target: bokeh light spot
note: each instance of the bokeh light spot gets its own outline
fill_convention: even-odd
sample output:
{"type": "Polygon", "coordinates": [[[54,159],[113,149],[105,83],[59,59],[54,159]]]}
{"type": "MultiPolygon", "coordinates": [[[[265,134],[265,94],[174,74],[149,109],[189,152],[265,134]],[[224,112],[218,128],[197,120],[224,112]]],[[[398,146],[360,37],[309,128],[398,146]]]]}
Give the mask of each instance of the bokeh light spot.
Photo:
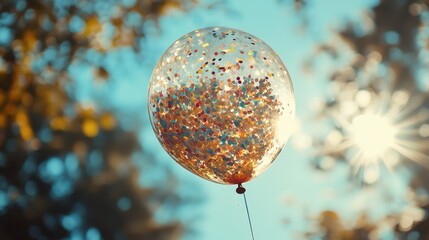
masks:
{"type": "Polygon", "coordinates": [[[71,181],[67,179],[63,178],[61,178],[54,183],[51,189],[51,194],[54,199],[63,197],[68,195],[73,192],[73,185],[71,181]]]}
{"type": "Polygon", "coordinates": [[[123,197],[119,199],[117,203],[118,208],[123,211],[126,211],[130,209],[132,204],[131,203],[130,199],[127,197],[123,197]]]}
{"type": "Polygon", "coordinates": [[[52,181],[62,175],[64,171],[64,167],[63,163],[60,158],[55,157],[53,157],[48,160],[47,161],[42,163],[39,168],[39,173],[43,180],[48,182],[52,181]]]}
{"type": "Polygon", "coordinates": [[[87,167],[88,174],[93,175],[95,175],[101,168],[103,164],[103,160],[101,152],[97,150],[95,150],[91,152],[89,156],[87,167]]]}
{"type": "Polygon", "coordinates": [[[86,239],[97,240],[101,239],[101,236],[99,230],[97,228],[91,227],[93,228],[89,228],[86,233],[86,239]]]}
{"type": "Polygon", "coordinates": [[[425,137],[429,137],[429,124],[422,124],[424,125],[420,126],[419,131],[420,136],[425,137]]]}
{"type": "Polygon", "coordinates": [[[116,125],[116,121],[115,117],[111,114],[103,114],[105,115],[101,116],[100,123],[101,127],[106,130],[110,130],[114,128],[116,125]]]}
{"type": "Polygon", "coordinates": [[[71,230],[77,227],[81,224],[81,220],[79,216],[75,213],[73,214],[67,215],[63,217],[62,216],[61,222],[64,228],[68,230],[71,230]]]}
{"type": "Polygon", "coordinates": [[[64,163],[65,164],[65,168],[67,172],[70,176],[74,176],[79,175],[78,169],[79,167],[79,163],[77,158],[75,154],[71,153],[70,153],[66,155],[64,163]]]}
{"type": "Polygon", "coordinates": [[[82,129],[85,135],[87,135],[89,137],[93,137],[97,135],[99,130],[97,122],[93,119],[86,119],[83,124],[82,127],[82,129]]]}
{"type": "Polygon", "coordinates": [[[26,194],[28,194],[30,196],[35,196],[37,193],[37,185],[32,181],[28,181],[25,185],[25,190],[26,194]]]}
{"type": "Polygon", "coordinates": [[[0,212],[4,210],[7,206],[9,203],[9,198],[5,191],[0,191],[0,212]]]}
{"type": "Polygon", "coordinates": [[[400,39],[400,37],[398,33],[394,31],[387,31],[384,35],[385,42],[388,44],[395,45],[399,43],[400,39]]]}
{"type": "Polygon", "coordinates": [[[363,90],[361,90],[357,92],[355,96],[355,99],[357,103],[360,107],[365,107],[369,105],[371,101],[371,95],[369,91],[363,90]]]}

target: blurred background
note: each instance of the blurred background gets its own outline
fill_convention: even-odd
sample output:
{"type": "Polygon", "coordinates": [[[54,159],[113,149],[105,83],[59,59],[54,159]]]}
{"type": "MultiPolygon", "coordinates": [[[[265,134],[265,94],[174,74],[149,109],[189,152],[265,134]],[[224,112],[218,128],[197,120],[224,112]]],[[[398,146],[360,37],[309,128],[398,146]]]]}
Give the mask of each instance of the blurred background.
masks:
{"type": "Polygon", "coordinates": [[[246,185],[249,205],[256,239],[381,239],[428,240],[429,234],[429,0],[374,0],[352,1],[330,0],[259,0],[255,1],[191,0],[3,0],[0,4],[0,239],[205,239],[251,239],[242,197],[234,193],[235,186],[218,185],[196,177],[179,166],[165,152],[157,141],[149,122],[146,105],[147,88],[152,70],[160,56],[176,39],[195,29],[210,26],[227,26],[248,32],[267,42],[284,60],[293,80],[297,102],[297,117],[293,136],[269,170],[246,185]]]}

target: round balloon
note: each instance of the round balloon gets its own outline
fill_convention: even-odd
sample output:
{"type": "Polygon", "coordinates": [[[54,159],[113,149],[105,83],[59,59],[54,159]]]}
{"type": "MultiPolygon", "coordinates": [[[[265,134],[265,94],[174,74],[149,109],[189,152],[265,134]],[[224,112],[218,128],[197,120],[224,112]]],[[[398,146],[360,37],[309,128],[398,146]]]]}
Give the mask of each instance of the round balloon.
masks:
{"type": "Polygon", "coordinates": [[[292,83],[286,68],[279,56],[264,42],[258,38],[245,32],[225,27],[211,27],[193,31],[183,36],[168,48],[157,64],[150,80],[148,100],[149,114],[155,134],[166,151],[181,165],[193,173],[208,180],[223,184],[240,184],[248,181],[263,172],[276,158],[285,144],[290,133],[295,112],[295,103],[292,83]]]}

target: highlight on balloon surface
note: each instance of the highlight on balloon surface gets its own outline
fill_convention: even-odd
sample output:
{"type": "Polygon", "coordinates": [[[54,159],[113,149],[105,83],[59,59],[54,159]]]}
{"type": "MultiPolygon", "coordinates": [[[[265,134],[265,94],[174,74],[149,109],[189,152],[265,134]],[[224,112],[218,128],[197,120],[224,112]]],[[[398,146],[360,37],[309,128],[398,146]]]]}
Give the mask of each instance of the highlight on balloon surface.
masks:
{"type": "Polygon", "coordinates": [[[269,167],[283,148],[292,130],[295,113],[295,101],[292,83],[286,67],[275,51],[259,38],[242,31],[224,27],[210,27],[193,31],[181,37],[169,47],[157,63],[150,80],[148,99],[149,114],[154,132],[163,147],[175,161],[188,170],[205,179],[222,184],[242,184],[256,177],[269,167]]]}

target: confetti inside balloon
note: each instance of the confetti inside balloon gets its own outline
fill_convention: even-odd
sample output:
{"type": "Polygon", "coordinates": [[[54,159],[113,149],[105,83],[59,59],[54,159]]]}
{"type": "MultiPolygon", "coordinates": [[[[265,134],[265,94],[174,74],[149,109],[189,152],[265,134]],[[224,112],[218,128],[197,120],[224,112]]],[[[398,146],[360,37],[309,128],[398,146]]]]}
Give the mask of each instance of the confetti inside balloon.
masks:
{"type": "Polygon", "coordinates": [[[242,31],[223,27],[212,27],[193,31],[183,36],[167,49],[155,68],[150,81],[148,101],[150,118],[154,131],[165,150],[181,165],[193,173],[208,180],[223,184],[240,184],[250,180],[258,175],[271,165],[285,144],[291,131],[291,123],[295,113],[295,102],[292,84],[287,69],[277,54],[264,42],[258,38],[242,31]]]}

